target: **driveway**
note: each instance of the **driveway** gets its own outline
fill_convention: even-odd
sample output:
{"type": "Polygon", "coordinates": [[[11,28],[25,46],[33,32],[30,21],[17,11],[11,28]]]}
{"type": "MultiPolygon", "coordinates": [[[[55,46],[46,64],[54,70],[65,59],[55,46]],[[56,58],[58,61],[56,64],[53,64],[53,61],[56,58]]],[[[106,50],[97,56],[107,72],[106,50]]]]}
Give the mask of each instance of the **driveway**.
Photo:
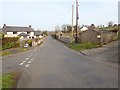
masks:
{"type": "Polygon", "coordinates": [[[3,71],[4,73],[13,71],[17,69],[22,69],[23,72],[18,84],[17,88],[117,88],[118,86],[118,70],[115,68],[110,67],[101,63],[97,62],[94,60],[92,60],[85,56],[79,53],[68,48],[61,43],[55,40],[48,36],[42,46],[29,51],[14,55],[15,56],[4,57],[3,60],[3,71]]]}
{"type": "Polygon", "coordinates": [[[114,41],[108,44],[109,45],[104,45],[103,47],[91,49],[82,51],[82,55],[83,54],[87,56],[92,59],[96,60],[103,63],[113,67],[116,68],[118,68],[118,62],[120,62],[120,61],[117,60],[119,60],[118,57],[119,56],[118,49],[120,48],[120,44],[117,43],[120,42],[120,40],[118,41],[114,41]]]}

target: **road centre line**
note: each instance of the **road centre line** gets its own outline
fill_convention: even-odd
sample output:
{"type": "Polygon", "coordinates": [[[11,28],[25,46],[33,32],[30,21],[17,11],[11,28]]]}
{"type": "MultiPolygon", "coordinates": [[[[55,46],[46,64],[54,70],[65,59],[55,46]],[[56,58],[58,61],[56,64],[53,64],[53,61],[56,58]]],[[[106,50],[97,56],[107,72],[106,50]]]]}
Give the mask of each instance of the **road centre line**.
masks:
{"type": "Polygon", "coordinates": [[[26,58],[27,61],[29,58],[26,58]]]}
{"type": "Polygon", "coordinates": [[[30,66],[31,65],[27,64],[25,66],[26,68],[30,66]]]}
{"type": "MultiPolygon", "coordinates": [[[[33,52],[32,54],[19,64],[21,66],[28,60],[33,56],[33,52]]],[[[30,63],[34,60],[32,58],[30,61],[27,62],[30,63]]],[[[37,49],[34,50],[37,51],[37,49]]],[[[29,67],[28,65],[27,67],[29,67]]]]}
{"type": "Polygon", "coordinates": [[[32,59],[27,63],[31,63],[34,59],[32,59]]]}
{"type": "Polygon", "coordinates": [[[29,64],[33,61],[29,61],[28,64],[29,64]]]}
{"type": "Polygon", "coordinates": [[[21,66],[25,63],[21,63],[19,65],[21,66]]]}
{"type": "Polygon", "coordinates": [[[22,66],[29,58],[26,58],[27,59],[23,61],[18,65],[22,66]]]}

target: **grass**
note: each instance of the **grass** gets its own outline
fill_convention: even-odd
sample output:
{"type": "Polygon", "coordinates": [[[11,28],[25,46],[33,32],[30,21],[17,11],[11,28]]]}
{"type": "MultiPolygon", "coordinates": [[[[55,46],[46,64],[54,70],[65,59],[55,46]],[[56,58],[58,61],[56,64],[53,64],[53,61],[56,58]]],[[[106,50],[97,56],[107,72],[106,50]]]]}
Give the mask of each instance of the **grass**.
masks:
{"type": "Polygon", "coordinates": [[[23,52],[29,50],[28,48],[21,48],[17,51],[23,52]]]}
{"type": "MultiPolygon", "coordinates": [[[[5,50],[1,51],[0,49],[0,56],[5,56],[13,54],[15,54],[15,53],[8,49],[9,50],[5,50]]],[[[24,52],[31,49],[32,47],[28,48],[12,48],[10,49],[15,49],[16,51],[16,53],[23,52],[24,52]]],[[[39,47],[43,42],[43,41],[38,45],[39,47]]]]}
{"type": "Polygon", "coordinates": [[[75,50],[78,51],[85,50],[86,49],[90,49],[98,47],[98,45],[94,43],[90,42],[85,42],[87,43],[77,44],[74,43],[68,44],[68,48],[69,46],[70,48],[75,50]]]}
{"type": "Polygon", "coordinates": [[[3,75],[2,80],[2,88],[13,88],[14,84],[15,86],[15,80],[14,82],[12,74],[5,74],[7,75],[3,75]]]}
{"type": "Polygon", "coordinates": [[[2,76],[0,74],[0,90],[2,89],[2,76]]]}
{"type": "Polygon", "coordinates": [[[12,53],[8,51],[4,51],[6,52],[2,52],[2,56],[11,55],[12,53]]]}
{"type": "MultiPolygon", "coordinates": [[[[5,56],[9,55],[14,54],[14,53],[8,50],[6,51],[0,51],[0,55],[5,56]]],[[[16,48],[17,52],[23,52],[29,50],[28,48],[16,48]]]]}
{"type": "Polygon", "coordinates": [[[99,30],[111,30],[118,29],[118,27],[106,27],[102,28],[99,28],[99,30]]]}
{"type": "Polygon", "coordinates": [[[18,71],[16,71],[8,74],[4,74],[2,77],[2,90],[9,90],[11,88],[16,88],[17,82],[19,79],[21,75],[22,74],[18,71]]]}

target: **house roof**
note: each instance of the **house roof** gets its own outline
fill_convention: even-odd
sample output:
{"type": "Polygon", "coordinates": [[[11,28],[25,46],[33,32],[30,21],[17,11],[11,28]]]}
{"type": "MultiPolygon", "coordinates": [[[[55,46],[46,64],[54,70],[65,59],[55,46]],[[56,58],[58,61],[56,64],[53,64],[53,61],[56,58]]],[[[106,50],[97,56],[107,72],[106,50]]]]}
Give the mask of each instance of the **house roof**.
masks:
{"type": "Polygon", "coordinates": [[[22,33],[17,36],[30,36],[28,34],[22,33]]]}
{"type": "Polygon", "coordinates": [[[8,32],[12,32],[16,31],[19,32],[23,32],[34,31],[34,29],[30,27],[22,27],[10,26],[6,26],[2,29],[4,33],[8,32]]]}
{"type": "Polygon", "coordinates": [[[103,33],[110,33],[110,31],[108,30],[97,30],[98,32],[103,33]]]}
{"type": "Polygon", "coordinates": [[[34,31],[34,35],[37,36],[42,34],[41,31],[34,31]]]}

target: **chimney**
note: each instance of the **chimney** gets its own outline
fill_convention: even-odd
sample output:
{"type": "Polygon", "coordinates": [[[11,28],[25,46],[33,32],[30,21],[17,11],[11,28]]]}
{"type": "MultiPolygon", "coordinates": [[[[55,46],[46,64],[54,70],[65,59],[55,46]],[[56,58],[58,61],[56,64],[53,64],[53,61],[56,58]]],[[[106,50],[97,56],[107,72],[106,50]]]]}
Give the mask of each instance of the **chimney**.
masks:
{"type": "Polygon", "coordinates": [[[3,27],[4,29],[6,26],[6,24],[4,24],[3,27]]]}
{"type": "Polygon", "coordinates": [[[29,25],[29,28],[31,28],[31,25],[29,25]]]}

